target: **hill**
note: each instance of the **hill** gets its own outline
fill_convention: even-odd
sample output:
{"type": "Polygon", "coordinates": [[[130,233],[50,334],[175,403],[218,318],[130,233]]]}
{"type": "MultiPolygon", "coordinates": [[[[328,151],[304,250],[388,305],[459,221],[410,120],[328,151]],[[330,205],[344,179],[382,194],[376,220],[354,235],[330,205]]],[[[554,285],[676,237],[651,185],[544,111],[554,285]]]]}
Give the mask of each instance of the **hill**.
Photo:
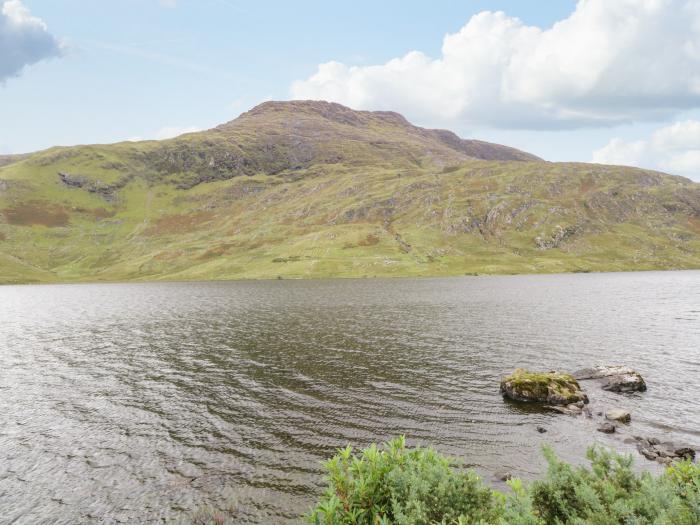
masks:
{"type": "Polygon", "coordinates": [[[700,185],[686,179],[641,169],[574,163],[551,163],[512,148],[458,137],[449,131],[417,128],[396,113],[355,111],[337,104],[311,101],[267,102],[216,128],[168,140],[53,148],[31,155],[0,157],[0,283],[65,281],[427,275],[700,268],[700,185]]]}

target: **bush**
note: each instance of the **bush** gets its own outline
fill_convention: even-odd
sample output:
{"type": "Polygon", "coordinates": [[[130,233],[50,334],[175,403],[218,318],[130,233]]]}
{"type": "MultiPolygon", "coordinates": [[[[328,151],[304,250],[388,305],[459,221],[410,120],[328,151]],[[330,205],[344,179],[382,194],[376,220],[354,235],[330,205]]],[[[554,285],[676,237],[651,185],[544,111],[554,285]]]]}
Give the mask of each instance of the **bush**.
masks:
{"type": "Polygon", "coordinates": [[[527,486],[517,479],[509,481],[511,492],[506,495],[488,488],[473,471],[455,468],[446,458],[430,448],[407,449],[404,438],[397,438],[381,448],[374,445],[356,454],[348,446],[325,464],[328,473],[329,485],[324,497],[310,514],[310,520],[317,525],[608,525],[696,525],[700,523],[700,467],[687,461],[668,468],[665,474],[655,477],[647,473],[637,474],[632,471],[632,458],[598,448],[588,450],[591,467],[574,467],[558,460],[550,449],[543,450],[549,466],[546,477],[527,486]]]}
{"type": "MultiPolygon", "coordinates": [[[[586,524],[597,525],[620,524],[652,524],[697,525],[700,521],[700,515],[688,505],[689,499],[681,494],[690,487],[681,477],[675,482],[672,472],[694,472],[696,477],[700,469],[689,463],[669,468],[665,475],[654,478],[648,473],[637,474],[632,471],[632,458],[598,448],[590,448],[587,455],[591,462],[591,469],[571,466],[558,460],[550,449],[544,449],[549,466],[546,477],[533,483],[529,491],[534,512],[545,524],[586,524]]],[[[698,485],[691,492],[697,500],[698,485]]]]}
{"type": "Polygon", "coordinates": [[[466,525],[488,523],[493,523],[502,513],[503,506],[502,497],[485,486],[476,474],[471,471],[461,471],[451,468],[449,461],[432,449],[424,448],[406,449],[404,438],[398,438],[388,443],[383,450],[373,445],[355,456],[349,446],[325,464],[330,482],[325,498],[312,512],[311,519],[315,524],[336,525],[351,525],[459,523],[466,525]]]}

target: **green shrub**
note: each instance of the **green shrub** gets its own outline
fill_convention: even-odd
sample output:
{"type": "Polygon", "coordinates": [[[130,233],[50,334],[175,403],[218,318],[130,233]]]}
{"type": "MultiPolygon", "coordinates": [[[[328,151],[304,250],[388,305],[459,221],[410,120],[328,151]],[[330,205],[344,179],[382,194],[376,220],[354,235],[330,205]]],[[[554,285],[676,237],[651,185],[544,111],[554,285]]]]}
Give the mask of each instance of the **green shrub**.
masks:
{"type": "Polygon", "coordinates": [[[324,497],[310,514],[310,522],[320,525],[609,525],[700,525],[700,466],[689,462],[678,463],[668,468],[665,474],[655,477],[647,473],[637,474],[632,469],[632,458],[594,447],[587,452],[591,467],[575,467],[557,459],[551,449],[545,448],[544,453],[549,465],[544,478],[527,486],[517,479],[509,480],[510,494],[502,494],[487,487],[473,471],[455,468],[446,458],[430,448],[407,449],[404,438],[397,438],[381,448],[373,445],[356,455],[349,446],[326,463],[329,485],[324,497]]]}
{"type": "Polygon", "coordinates": [[[545,448],[545,456],[549,465],[546,477],[532,484],[529,491],[534,514],[547,524],[598,525],[621,524],[650,524],[697,525],[700,521],[700,514],[688,504],[690,500],[681,493],[689,490],[697,505],[698,485],[693,489],[685,482],[684,475],[698,477],[698,466],[687,464],[671,467],[666,474],[655,478],[648,473],[636,474],[632,469],[632,458],[594,447],[588,450],[587,455],[591,462],[591,468],[572,466],[558,460],[550,449],[545,448]],[[671,472],[677,472],[676,479],[671,472]]]}
{"type": "Polygon", "coordinates": [[[462,471],[451,468],[449,461],[432,449],[424,448],[406,449],[404,437],[390,441],[382,451],[374,445],[364,450],[356,457],[351,448],[346,448],[324,465],[328,471],[330,484],[325,497],[312,512],[311,517],[313,523],[328,525],[377,525],[381,524],[412,525],[440,523],[465,525],[494,523],[502,513],[503,505],[502,496],[493,492],[471,471],[462,471]]]}

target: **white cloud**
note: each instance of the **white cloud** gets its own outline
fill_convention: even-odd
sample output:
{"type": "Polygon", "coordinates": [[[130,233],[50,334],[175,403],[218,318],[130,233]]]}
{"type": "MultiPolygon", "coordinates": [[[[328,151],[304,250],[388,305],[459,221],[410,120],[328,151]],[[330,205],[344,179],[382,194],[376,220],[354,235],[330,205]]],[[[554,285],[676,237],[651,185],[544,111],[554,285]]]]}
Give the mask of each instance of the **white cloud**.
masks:
{"type": "Polygon", "coordinates": [[[530,26],[501,12],[482,12],[473,16],[458,33],[445,35],[440,58],[431,58],[417,50],[379,65],[350,67],[335,60],[319,65],[315,75],[292,84],[291,93],[294,98],[326,99],[365,109],[395,109],[425,124],[541,129],[610,125],[642,119],[661,119],[685,109],[700,106],[700,0],[579,0],[575,12],[547,29],[530,26]]]}
{"type": "Polygon", "coordinates": [[[683,175],[700,182],[700,121],[694,120],[686,120],[658,129],[648,139],[633,141],[626,141],[619,138],[615,138],[602,148],[593,152],[592,160],[597,163],[639,166],[669,172],[674,174],[683,175]]]}
{"type": "Polygon", "coordinates": [[[169,8],[173,8],[177,7],[177,0],[159,0],[159,5],[163,7],[169,8]]]}
{"type": "Polygon", "coordinates": [[[24,67],[35,63],[43,59],[59,56],[62,52],[63,44],[56,38],[50,34],[46,25],[41,19],[33,16],[20,0],[0,0],[0,83],[11,77],[19,75],[24,67]]]}
{"type": "Polygon", "coordinates": [[[165,126],[160,129],[156,134],[156,140],[162,140],[176,137],[183,134],[196,132],[201,131],[201,128],[194,126],[165,126]]]}

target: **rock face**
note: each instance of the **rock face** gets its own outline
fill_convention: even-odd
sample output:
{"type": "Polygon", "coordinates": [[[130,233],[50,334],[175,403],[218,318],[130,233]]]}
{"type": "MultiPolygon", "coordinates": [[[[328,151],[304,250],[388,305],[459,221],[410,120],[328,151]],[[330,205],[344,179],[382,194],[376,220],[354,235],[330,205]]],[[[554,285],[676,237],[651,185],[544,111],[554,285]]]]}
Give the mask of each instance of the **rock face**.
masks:
{"type": "Polygon", "coordinates": [[[588,397],[582,392],[576,379],[570,374],[555,372],[532,372],[522,369],[517,369],[514,373],[503,378],[500,385],[500,390],[504,397],[519,401],[545,403],[549,405],[569,405],[581,402],[588,403],[588,397]]]}
{"type": "Polygon", "coordinates": [[[605,418],[609,420],[618,421],[624,423],[629,423],[631,420],[631,415],[628,411],[621,409],[609,409],[605,414],[605,418]]]}
{"type": "Polygon", "coordinates": [[[632,369],[622,366],[599,366],[594,368],[579,370],[572,375],[579,381],[588,380],[597,380],[601,385],[604,390],[615,392],[624,392],[645,391],[647,388],[644,380],[640,374],[632,369]]]}

